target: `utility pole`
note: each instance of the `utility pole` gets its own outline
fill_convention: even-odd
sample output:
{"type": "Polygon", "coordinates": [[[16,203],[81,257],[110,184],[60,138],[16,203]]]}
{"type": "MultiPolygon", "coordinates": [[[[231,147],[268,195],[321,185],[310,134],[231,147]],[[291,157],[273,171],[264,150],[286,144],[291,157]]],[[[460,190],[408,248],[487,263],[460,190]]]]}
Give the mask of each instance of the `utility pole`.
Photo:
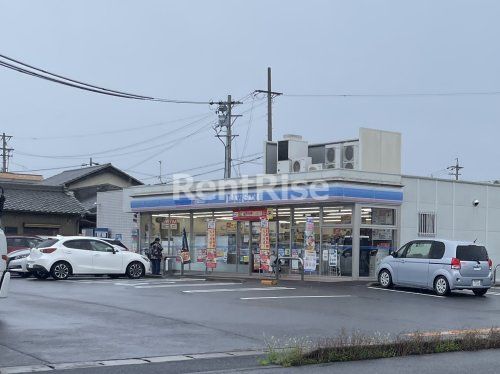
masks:
{"type": "Polygon", "coordinates": [[[13,136],[9,136],[4,133],[2,133],[2,162],[3,160],[2,168],[2,172],[5,173],[8,171],[8,160],[10,159],[12,150],[14,149],[7,147],[7,143],[12,137],[13,136]]]}
{"type": "Polygon", "coordinates": [[[162,177],[162,162],[161,160],[157,162],[159,162],[159,180],[160,184],[163,184],[162,177]]]}
{"type": "Polygon", "coordinates": [[[450,171],[449,175],[455,176],[455,180],[457,181],[459,180],[459,176],[461,176],[460,171],[460,170],[465,168],[459,165],[459,160],[460,159],[456,158],[456,164],[451,166],[447,167],[447,170],[451,170],[450,171]]]}
{"type": "Polygon", "coordinates": [[[272,91],[271,82],[271,69],[272,68],[268,67],[267,72],[267,90],[256,90],[253,92],[258,93],[266,93],[267,95],[268,113],[268,126],[267,135],[268,141],[272,141],[272,128],[273,130],[272,123],[272,98],[283,94],[279,92],[274,92],[272,91]]]}
{"type": "Polygon", "coordinates": [[[231,95],[228,95],[227,101],[220,101],[218,104],[217,112],[219,120],[217,125],[213,128],[216,132],[216,136],[223,144],[225,148],[225,157],[224,178],[226,179],[231,178],[232,156],[232,142],[237,135],[233,135],[232,131],[233,119],[242,116],[240,115],[232,115],[232,109],[233,105],[242,103],[238,101],[232,101],[231,95]]]}

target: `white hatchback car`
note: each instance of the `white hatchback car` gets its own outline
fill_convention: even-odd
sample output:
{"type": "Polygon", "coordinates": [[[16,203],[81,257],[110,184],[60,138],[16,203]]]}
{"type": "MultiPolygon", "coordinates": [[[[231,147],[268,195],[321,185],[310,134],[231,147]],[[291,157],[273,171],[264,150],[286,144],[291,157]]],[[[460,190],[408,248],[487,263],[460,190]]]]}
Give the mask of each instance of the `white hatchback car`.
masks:
{"type": "Polygon", "coordinates": [[[140,278],[150,271],[150,262],[147,257],[128,251],[124,251],[121,247],[112,245],[98,238],[77,236],[71,237],[58,237],[41,242],[37,247],[32,249],[27,261],[27,270],[31,272],[38,278],[46,278],[50,275],[57,280],[67,279],[71,275],[89,275],[106,274],[112,277],[124,275],[134,279],[140,278]]]}
{"type": "Polygon", "coordinates": [[[8,294],[10,279],[10,273],[7,269],[7,264],[8,260],[7,253],[7,244],[5,235],[2,229],[0,229],[0,298],[6,298],[8,294]]]}

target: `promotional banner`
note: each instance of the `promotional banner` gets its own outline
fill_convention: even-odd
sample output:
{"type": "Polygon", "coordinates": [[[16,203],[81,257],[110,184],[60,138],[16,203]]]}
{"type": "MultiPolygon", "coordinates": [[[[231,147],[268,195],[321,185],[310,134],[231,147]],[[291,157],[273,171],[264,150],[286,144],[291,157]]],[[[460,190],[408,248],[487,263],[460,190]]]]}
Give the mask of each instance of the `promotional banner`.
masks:
{"type": "Polygon", "coordinates": [[[304,236],[304,271],[308,272],[312,272],[316,271],[316,261],[317,263],[315,246],[314,229],[314,223],[312,217],[306,217],[306,224],[304,236]]]}
{"type": "Polygon", "coordinates": [[[207,222],[207,238],[206,261],[206,268],[216,268],[217,263],[216,242],[216,221],[210,218],[207,222]]]}
{"type": "Polygon", "coordinates": [[[269,225],[269,221],[266,219],[261,219],[260,224],[260,270],[267,272],[271,271],[270,256],[270,248],[269,225]]]}
{"type": "Polygon", "coordinates": [[[180,254],[183,263],[186,264],[191,262],[190,254],[189,249],[188,241],[186,232],[185,228],[183,228],[182,237],[182,248],[180,254]]]}

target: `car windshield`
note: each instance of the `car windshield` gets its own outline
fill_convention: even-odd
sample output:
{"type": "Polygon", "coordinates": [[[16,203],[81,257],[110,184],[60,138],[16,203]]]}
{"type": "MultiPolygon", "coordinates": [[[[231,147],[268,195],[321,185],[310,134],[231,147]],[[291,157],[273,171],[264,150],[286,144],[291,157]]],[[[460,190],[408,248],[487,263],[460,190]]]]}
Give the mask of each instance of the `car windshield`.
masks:
{"type": "Polygon", "coordinates": [[[37,244],[35,248],[45,248],[49,247],[53,245],[59,241],[58,239],[47,239],[37,244]]]}
{"type": "Polygon", "coordinates": [[[461,245],[457,247],[456,255],[459,260],[464,261],[488,261],[488,254],[486,249],[484,246],[470,245],[461,245]]]}

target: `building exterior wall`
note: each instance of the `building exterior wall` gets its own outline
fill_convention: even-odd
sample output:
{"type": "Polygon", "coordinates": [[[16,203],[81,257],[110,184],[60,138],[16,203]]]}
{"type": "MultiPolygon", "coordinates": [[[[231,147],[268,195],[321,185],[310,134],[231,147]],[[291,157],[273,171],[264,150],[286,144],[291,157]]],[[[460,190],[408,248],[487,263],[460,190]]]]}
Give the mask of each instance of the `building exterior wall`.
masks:
{"type": "Polygon", "coordinates": [[[401,244],[418,237],[418,226],[419,212],[433,212],[436,216],[436,238],[472,241],[476,240],[486,246],[494,264],[500,264],[500,186],[489,184],[459,182],[448,180],[441,180],[422,177],[403,177],[403,198],[401,224],[401,244]],[[477,206],[472,205],[474,200],[480,201],[477,206]]]}
{"type": "Polygon", "coordinates": [[[401,134],[399,133],[372,129],[361,128],[359,133],[360,141],[360,169],[366,172],[397,174],[401,174],[401,134]]]}
{"type": "MultiPolygon", "coordinates": [[[[69,215],[33,214],[15,213],[5,212],[2,217],[2,226],[6,229],[7,233],[11,232],[13,235],[12,229],[17,228],[17,235],[26,235],[33,233],[27,230],[34,230],[38,227],[41,231],[44,229],[53,229],[55,234],[67,235],[71,236],[78,235],[79,216],[69,215]]],[[[47,234],[42,231],[41,234],[47,234]]],[[[54,235],[51,233],[47,233],[49,235],[54,235]]]]}
{"type": "Polygon", "coordinates": [[[80,181],[75,182],[68,185],[68,189],[77,189],[81,188],[101,185],[108,184],[123,188],[133,186],[132,182],[123,178],[112,173],[104,173],[102,174],[98,174],[93,176],[89,176],[80,181]]]}
{"type": "Polygon", "coordinates": [[[123,190],[116,190],[118,191],[98,192],[97,195],[97,228],[108,228],[110,231],[110,238],[116,238],[116,235],[121,235],[123,244],[131,250],[136,250],[137,240],[133,238],[133,231],[137,228],[137,224],[134,220],[134,214],[125,212],[123,210],[123,190]]]}

